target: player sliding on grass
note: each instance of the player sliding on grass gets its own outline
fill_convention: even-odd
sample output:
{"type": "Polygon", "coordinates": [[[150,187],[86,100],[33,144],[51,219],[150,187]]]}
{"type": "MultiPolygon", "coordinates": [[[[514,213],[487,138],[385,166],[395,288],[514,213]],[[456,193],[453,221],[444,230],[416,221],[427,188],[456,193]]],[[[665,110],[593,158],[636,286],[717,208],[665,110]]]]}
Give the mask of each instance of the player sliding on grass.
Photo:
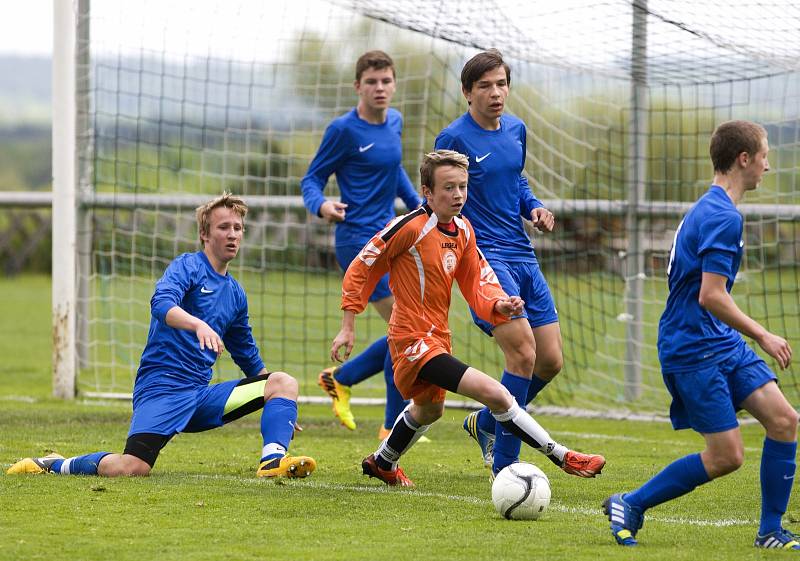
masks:
{"type": "MultiPolygon", "coordinates": [[[[335,232],[337,261],[344,272],[367,241],[395,215],[394,208],[395,197],[400,196],[409,210],[417,208],[421,202],[401,163],[401,135],[403,124],[401,113],[389,107],[396,87],[395,70],[393,60],[383,51],[369,51],[358,58],[355,71],[355,88],[359,98],[357,106],[331,123],[326,130],[318,151],[301,183],[304,201],[309,212],[336,224],[335,232]],[[341,202],[326,200],[323,193],[330,174],[335,174],[341,194],[341,202]]],[[[385,419],[379,431],[379,438],[383,439],[406,404],[395,387],[386,336],[376,340],[358,356],[339,367],[326,368],[319,374],[319,385],[333,398],[333,408],[341,423],[349,429],[355,430],[356,424],[350,406],[351,387],[383,370],[386,386],[385,419]]],[[[389,288],[388,278],[384,277],[377,282],[368,298],[384,320],[388,322],[394,300],[389,288]]]]}
{"type": "Polygon", "coordinates": [[[404,397],[413,401],[397,419],[390,433],[375,452],[361,461],[364,474],[378,478],[390,485],[414,486],[397,465],[400,458],[442,414],[446,390],[472,398],[486,405],[502,426],[545,455],[566,472],[583,477],[595,477],[605,465],[604,457],[574,452],[554,441],[546,431],[518,405],[506,388],[489,376],[464,364],[451,355],[451,340],[448,321],[452,284],[455,279],[468,303],[479,316],[496,325],[521,312],[524,302],[517,296],[508,297],[498,283],[493,271],[478,249],[472,227],[459,213],[467,199],[468,161],[464,155],[447,149],[425,155],[420,171],[423,194],[428,201],[423,207],[392,221],[367,244],[348,268],[343,283],[342,308],[344,312],[341,330],[332,343],[331,358],[341,362],[340,351],[344,346],[344,360],[353,349],[355,315],[363,311],[373,287],[388,270],[395,301],[388,336],[396,386],[404,397]]]}
{"type": "Polygon", "coordinates": [[[35,473],[79,474],[109,476],[149,475],[160,451],[177,432],[199,432],[215,428],[262,408],[261,429],[264,445],[257,473],[259,477],[305,477],[315,470],[316,463],[311,457],[286,455],[297,417],[298,383],[285,372],[267,372],[252,335],[245,292],[228,272],[228,263],[236,257],[243,235],[247,207],[240,198],[226,193],[196,209],[202,251],[180,255],[170,264],[157,284],[151,303],[152,316],[147,342],[143,352],[133,391],[133,415],[124,454],[98,452],[66,459],[54,454],[41,458],[25,458],[8,468],[8,474],[35,473]],[[248,377],[210,385],[213,365],[225,348],[248,377]]]}
{"type": "Polygon", "coordinates": [[[729,474],[742,466],[744,449],[735,411],[745,408],[767,429],[761,459],[761,520],[754,546],[800,550],[799,538],[782,527],[781,520],[787,508],[796,467],[798,413],[789,404],[776,383],[776,376],[742,338],[742,333],[752,338],[784,369],[791,363],[792,351],[786,340],[769,332],[739,309],[730,294],[743,254],[743,218],[736,206],[747,191],[756,189],[764,173],[769,170],[767,132],[757,124],[745,121],[732,121],[721,124],[711,137],[710,152],[715,174],[712,186],[690,209],[677,228],[667,268],[669,295],[659,326],[658,348],[664,381],[673,398],[670,414],[674,429],[692,428],[705,437],[705,451],[679,458],[633,492],[612,495],[603,503],[614,537],[619,545],[634,546],[647,509],[681,496],[713,479],[729,474]]]}

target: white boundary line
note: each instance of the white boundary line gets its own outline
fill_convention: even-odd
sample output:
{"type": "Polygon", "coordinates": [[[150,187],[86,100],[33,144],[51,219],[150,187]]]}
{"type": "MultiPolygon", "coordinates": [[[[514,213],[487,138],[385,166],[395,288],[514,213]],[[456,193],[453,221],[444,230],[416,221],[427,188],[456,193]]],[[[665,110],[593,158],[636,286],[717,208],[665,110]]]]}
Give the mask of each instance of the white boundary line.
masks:
{"type": "MultiPolygon", "coordinates": [[[[492,507],[491,501],[480,497],[450,494],[427,491],[400,489],[393,489],[383,485],[374,486],[320,482],[312,480],[291,481],[291,485],[323,490],[371,494],[427,498],[492,507]]],[[[758,521],[753,519],[739,519],[735,518],[717,519],[699,519],[682,517],[647,515],[646,522],[657,522],[669,524],[709,527],[757,526],[758,521]]],[[[274,481],[239,476],[192,474],[185,477],[191,479],[237,481],[245,484],[256,485],[268,485],[274,481]]],[[[575,507],[551,502],[549,509],[561,513],[586,515],[591,516],[603,516],[599,505],[595,508],[585,505],[575,507]]]]}

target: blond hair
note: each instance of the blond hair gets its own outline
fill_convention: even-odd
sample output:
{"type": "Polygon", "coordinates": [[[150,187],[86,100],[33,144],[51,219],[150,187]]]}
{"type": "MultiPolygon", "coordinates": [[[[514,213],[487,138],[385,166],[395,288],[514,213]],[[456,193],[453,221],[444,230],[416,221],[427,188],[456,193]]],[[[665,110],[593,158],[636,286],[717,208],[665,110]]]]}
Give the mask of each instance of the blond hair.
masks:
{"type": "Polygon", "coordinates": [[[204,247],[203,235],[208,235],[210,228],[210,216],[214,209],[224,207],[231,209],[242,218],[243,222],[248,210],[248,208],[242,198],[234,195],[230,192],[224,191],[221,195],[196,208],[196,217],[201,246],[204,247]]]}
{"type": "Polygon", "coordinates": [[[434,173],[437,168],[448,165],[460,168],[468,171],[469,163],[468,157],[458,152],[451,150],[441,149],[425,154],[420,168],[421,184],[432,190],[434,186],[434,173]]]}

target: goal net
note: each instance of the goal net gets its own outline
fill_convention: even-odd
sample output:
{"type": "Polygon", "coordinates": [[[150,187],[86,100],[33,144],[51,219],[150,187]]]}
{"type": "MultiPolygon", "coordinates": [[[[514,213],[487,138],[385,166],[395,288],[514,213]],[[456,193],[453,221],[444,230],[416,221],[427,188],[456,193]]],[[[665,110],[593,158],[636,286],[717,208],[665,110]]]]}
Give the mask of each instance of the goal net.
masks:
{"type": "MultiPolygon", "coordinates": [[[[403,165],[417,184],[419,161],[441,129],[466,110],[458,79],[463,62],[480,50],[498,47],[513,68],[507,111],[523,119],[528,127],[526,174],[535,193],[558,218],[554,234],[531,233],[541,265],[556,300],[564,342],[564,369],[536,403],[604,411],[664,411],[669,399],[662,385],[655,344],[658,320],[666,298],[665,265],[679,218],[710,183],[708,139],[716,124],[735,117],[759,121],[769,132],[771,172],[744,203],[746,253],[734,294],[744,311],[791,342],[799,341],[798,241],[800,142],[800,7],[789,2],[764,0],[744,18],[729,3],[652,0],[593,2],[578,0],[540,5],[521,0],[409,0],[260,2],[255,0],[92,3],[80,1],[77,8],[77,295],[75,392],[87,396],[129,395],[148,329],[150,297],[155,283],[172,257],[199,249],[193,207],[227,189],[244,196],[251,206],[242,250],[230,269],[249,294],[251,322],[268,368],[286,370],[299,379],[302,395],[322,395],[315,384],[340,323],[341,274],[335,263],[331,227],[305,212],[298,187],[329,121],[355,106],[354,63],[361,52],[385,49],[395,59],[398,83],[393,105],[404,114],[403,165]]],[[[495,343],[473,326],[464,302],[457,296],[451,316],[456,356],[496,376],[503,368],[495,343]]],[[[385,331],[385,324],[370,310],[359,323],[356,353],[385,331]]],[[[359,387],[355,395],[381,397],[383,382],[380,375],[359,387]]],[[[233,362],[223,356],[215,370],[219,379],[240,376],[233,362]]],[[[782,385],[796,403],[799,396],[790,370],[782,385]]],[[[325,196],[339,194],[332,176],[325,196]]]]}

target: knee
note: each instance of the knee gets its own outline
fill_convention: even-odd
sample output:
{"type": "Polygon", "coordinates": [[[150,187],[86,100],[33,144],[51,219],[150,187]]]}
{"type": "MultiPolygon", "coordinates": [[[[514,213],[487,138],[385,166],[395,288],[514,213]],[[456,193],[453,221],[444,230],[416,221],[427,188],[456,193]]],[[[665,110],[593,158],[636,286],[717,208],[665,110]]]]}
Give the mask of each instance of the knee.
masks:
{"type": "Polygon", "coordinates": [[[273,398],[280,397],[290,399],[296,401],[299,391],[299,386],[297,381],[290,375],[284,372],[273,372],[270,375],[265,386],[265,391],[264,396],[266,400],[273,398]]]}
{"type": "Polygon", "coordinates": [[[536,350],[534,341],[523,341],[518,345],[514,345],[504,351],[507,370],[516,374],[529,376],[533,373],[536,360],[536,350]]]}
{"type": "Polygon", "coordinates": [[[724,453],[713,454],[709,454],[708,459],[710,464],[707,468],[708,474],[711,479],[726,475],[735,471],[742,466],[744,459],[744,450],[740,447],[736,447],[725,451],[724,453]]]}
{"type": "Polygon", "coordinates": [[[421,405],[416,403],[412,405],[411,412],[412,417],[419,425],[430,425],[439,419],[443,415],[444,405],[443,403],[430,403],[421,405]]]}
{"type": "Polygon", "coordinates": [[[561,353],[556,353],[551,356],[546,356],[540,355],[536,357],[536,363],[534,369],[535,374],[543,379],[550,380],[560,372],[563,366],[563,358],[561,353]]]}
{"type": "Polygon", "coordinates": [[[492,379],[493,384],[489,384],[485,392],[485,398],[484,403],[490,410],[495,412],[502,411],[506,411],[510,409],[514,403],[514,399],[508,389],[498,382],[492,379]]]}
{"type": "Polygon", "coordinates": [[[787,408],[786,412],[777,417],[766,427],[768,436],[783,441],[793,441],[797,439],[797,429],[800,418],[797,412],[792,408],[787,408]]]}
{"type": "Polygon", "coordinates": [[[134,458],[135,462],[128,463],[127,469],[127,473],[123,475],[134,476],[148,476],[151,470],[151,466],[144,461],[138,458],[134,458]]]}
{"type": "Polygon", "coordinates": [[[102,476],[110,477],[129,476],[148,476],[151,470],[151,466],[143,460],[135,456],[127,454],[115,455],[109,457],[109,461],[103,462],[102,459],[97,473],[102,476]]]}

